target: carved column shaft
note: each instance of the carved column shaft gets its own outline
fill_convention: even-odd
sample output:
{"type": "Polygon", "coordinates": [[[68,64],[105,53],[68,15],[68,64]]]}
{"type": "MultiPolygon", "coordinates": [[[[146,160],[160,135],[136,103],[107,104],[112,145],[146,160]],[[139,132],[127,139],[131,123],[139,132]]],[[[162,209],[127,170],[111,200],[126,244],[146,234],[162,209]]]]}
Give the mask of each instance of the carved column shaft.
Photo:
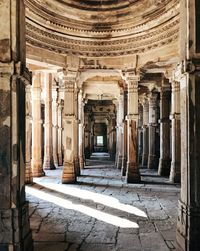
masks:
{"type": "MultiPolygon", "coordinates": [[[[128,121],[124,120],[123,127],[123,144],[122,161],[122,171],[121,169],[122,176],[125,176],[126,175],[127,165],[127,122],[128,121]]],[[[124,95],[124,114],[126,117],[127,113],[127,90],[125,90],[124,95]]]]}
{"type": "Polygon", "coordinates": [[[85,112],[84,117],[85,124],[85,128],[83,129],[85,129],[84,134],[85,138],[84,143],[85,141],[84,148],[84,154],[86,159],[89,159],[90,157],[90,137],[91,133],[90,132],[91,120],[89,116],[89,112],[85,112]]]}
{"type": "Polygon", "coordinates": [[[149,132],[148,128],[149,120],[149,104],[147,99],[146,98],[143,102],[143,145],[142,162],[142,166],[147,166],[148,162],[149,146],[149,132]]]}
{"type": "Polygon", "coordinates": [[[126,178],[128,183],[136,182],[140,181],[140,176],[138,164],[137,137],[138,117],[138,81],[135,76],[135,78],[129,78],[128,85],[128,101],[127,122],[127,167],[126,178]]]}
{"type": "Polygon", "coordinates": [[[26,161],[25,178],[25,183],[32,183],[33,179],[32,175],[31,162],[31,149],[32,125],[32,115],[31,98],[31,84],[27,85],[25,90],[26,92],[26,161]]]}
{"type": "Polygon", "coordinates": [[[79,154],[78,152],[79,156],[79,160],[80,168],[83,169],[85,164],[83,163],[85,163],[84,152],[84,110],[83,97],[82,90],[80,90],[78,96],[78,100],[79,112],[78,117],[79,115],[79,154]]]}
{"type": "Polygon", "coordinates": [[[33,177],[39,177],[45,175],[42,165],[42,158],[41,153],[42,155],[41,143],[42,139],[41,138],[42,130],[41,109],[41,73],[35,73],[33,77],[32,90],[32,160],[31,164],[33,177]]]}
{"type": "Polygon", "coordinates": [[[76,177],[79,172],[77,164],[78,154],[78,119],[77,114],[78,104],[77,95],[75,87],[75,79],[74,74],[70,75],[69,73],[68,75],[64,75],[65,90],[64,105],[64,166],[62,176],[62,183],[72,183],[76,181],[76,177]]]}
{"type": "Polygon", "coordinates": [[[180,167],[180,155],[181,151],[180,132],[180,89],[180,83],[175,81],[173,81],[172,84],[172,109],[171,113],[172,129],[171,128],[172,134],[171,142],[172,140],[172,158],[171,162],[170,181],[173,182],[180,182],[181,175],[180,172],[181,172],[180,167]]]}
{"type": "Polygon", "coordinates": [[[143,147],[143,127],[142,129],[143,123],[143,107],[141,103],[139,103],[138,110],[139,114],[138,123],[138,157],[139,163],[142,163],[143,147]]]}
{"type": "Polygon", "coordinates": [[[0,250],[33,250],[33,246],[30,228],[29,219],[28,204],[25,197],[25,130],[25,82],[30,82],[30,73],[26,70],[25,57],[25,20],[24,3],[20,0],[14,0],[10,1],[1,1],[0,8],[0,84],[0,167],[0,242],[0,250]]]}
{"type": "Polygon", "coordinates": [[[124,144],[123,139],[123,130],[124,114],[124,90],[122,89],[120,94],[119,101],[119,116],[118,127],[119,129],[118,146],[119,144],[118,151],[117,168],[120,169],[122,168],[123,151],[124,144]]]}
{"type": "Polygon", "coordinates": [[[62,133],[63,129],[62,124],[62,113],[63,107],[61,103],[61,101],[58,106],[58,164],[59,166],[63,165],[63,160],[62,145],[63,144],[62,133]]]}
{"type": "MultiPolygon", "coordinates": [[[[170,155],[170,122],[169,118],[170,110],[170,106],[171,92],[169,86],[164,86],[164,85],[161,87],[160,98],[160,156],[159,163],[158,174],[162,176],[169,176],[170,172],[170,166],[171,162],[170,155]]],[[[163,84],[164,84],[164,80],[163,79],[163,84]]]]}
{"type": "Polygon", "coordinates": [[[44,73],[43,72],[43,76],[45,95],[45,113],[44,132],[44,159],[43,168],[46,169],[55,169],[55,167],[53,161],[53,155],[52,136],[52,74],[44,73]]]}
{"type": "Polygon", "coordinates": [[[158,159],[156,155],[156,136],[157,118],[157,94],[151,93],[150,97],[149,98],[149,145],[148,164],[148,168],[151,169],[156,169],[158,164],[158,159]]]}
{"type": "Polygon", "coordinates": [[[176,73],[178,79],[179,77],[180,85],[180,97],[181,131],[181,194],[179,202],[177,230],[177,250],[179,251],[200,250],[200,200],[200,173],[199,169],[200,157],[200,82],[200,21],[200,2],[196,0],[187,0],[183,1],[180,1],[181,8],[180,23],[181,34],[180,41],[180,59],[181,61],[176,73]]]}
{"type": "Polygon", "coordinates": [[[58,97],[57,88],[59,88],[55,85],[53,85],[52,88],[52,140],[53,152],[53,156],[54,166],[57,167],[58,167],[58,97]]]}

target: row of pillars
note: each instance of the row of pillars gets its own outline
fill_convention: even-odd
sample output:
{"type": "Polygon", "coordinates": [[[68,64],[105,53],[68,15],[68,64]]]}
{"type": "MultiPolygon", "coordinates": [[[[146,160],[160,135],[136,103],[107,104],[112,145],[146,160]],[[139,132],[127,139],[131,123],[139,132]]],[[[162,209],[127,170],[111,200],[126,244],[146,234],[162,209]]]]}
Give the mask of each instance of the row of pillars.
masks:
{"type": "Polygon", "coordinates": [[[60,101],[58,104],[58,86],[54,83],[54,79],[53,75],[45,72],[41,73],[33,73],[32,86],[27,84],[26,89],[26,169],[25,182],[28,183],[32,182],[32,177],[40,177],[45,175],[44,169],[54,169],[59,166],[63,164],[62,143],[62,113],[63,107],[60,101]],[[42,89],[44,92],[44,123],[43,123],[41,111],[41,107],[42,89]],[[44,152],[44,156],[42,156],[42,138],[44,138],[44,152]],[[44,137],[43,136],[43,132],[42,127],[44,127],[44,137]]]}
{"type": "Polygon", "coordinates": [[[138,79],[128,77],[128,87],[127,92],[121,91],[118,105],[117,128],[117,144],[116,165],[118,169],[122,169],[122,175],[127,175],[127,182],[133,182],[140,181],[139,166],[151,169],[158,169],[158,174],[162,176],[168,176],[171,182],[180,182],[180,154],[181,150],[180,143],[180,83],[176,81],[171,81],[171,86],[164,78],[162,81],[160,93],[152,91],[138,102],[138,79]],[[128,98],[126,101],[126,95],[128,98]]]}
{"type": "Polygon", "coordinates": [[[34,72],[32,82],[32,88],[29,84],[26,88],[26,172],[25,179],[26,183],[32,182],[32,177],[40,177],[45,175],[44,169],[54,169],[61,165],[63,165],[62,183],[68,183],[75,182],[77,177],[80,173],[80,169],[84,167],[84,149],[83,145],[84,137],[84,112],[82,104],[82,91],[77,91],[75,78],[76,74],[63,72],[62,75],[62,80],[65,86],[64,93],[65,106],[63,106],[56,83],[55,77],[53,74],[46,72],[34,72]],[[41,103],[42,97],[44,100],[44,123],[43,123],[41,111],[41,103]],[[44,156],[42,156],[42,138],[44,138],[44,156]],[[43,134],[42,125],[44,128],[44,136],[43,134]],[[81,105],[77,106],[79,102],[81,105]]]}

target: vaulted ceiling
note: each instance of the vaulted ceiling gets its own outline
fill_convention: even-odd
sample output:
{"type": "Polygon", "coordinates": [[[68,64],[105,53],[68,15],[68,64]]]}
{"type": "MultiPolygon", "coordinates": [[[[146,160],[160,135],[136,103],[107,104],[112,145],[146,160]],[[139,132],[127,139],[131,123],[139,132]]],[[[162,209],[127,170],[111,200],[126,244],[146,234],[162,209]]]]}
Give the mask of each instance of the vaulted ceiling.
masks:
{"type": "MultiPolygon", "coordinates": [[[[88,65],[88,60],[98,60],[98,62],[106,58],[113,60],[113,58],[120,58],[118,65],[126,65],[131,61],[132,63],[143,66],[159,62],[168,62],[178,56],[179,20],[179,0],[87,0],[83,1],[77,0],[25,0],[26,8],[26,39],[29,50],[29,55],[34,54],[37,48],[43,49],[64,56],[74,56],[82,59],[84,64],[88,65]],[[34,50],[29,49],[34,47],[34,50]]],[[[96,61],[91,64],[99,64],[96,61]]],[[[110,65],[117,63],[113,62],[110,65]]]]}

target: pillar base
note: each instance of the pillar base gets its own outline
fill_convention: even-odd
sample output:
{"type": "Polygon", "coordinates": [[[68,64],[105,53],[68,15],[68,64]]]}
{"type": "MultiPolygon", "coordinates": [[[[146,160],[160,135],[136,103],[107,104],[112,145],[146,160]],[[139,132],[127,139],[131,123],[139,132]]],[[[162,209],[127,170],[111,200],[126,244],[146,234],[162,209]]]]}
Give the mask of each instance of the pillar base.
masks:
{"type": "Polygon", "coordinates": [[[180,166],[180,162],[171,162],[171,169],[170,174],[169,181],[173,183],[180,183],[181,181],[181,177],[180,166]]]}
{"type": "Polygon", "coordinates": [[[142,166],[145,167],[147,166],[148,162],[148,154],[143,154],[142,157],[142,166]]]}
{"type": "Polygon", "coordinates": [[[122,176],[125,176],[126,175],[127,165],[127,158],[126,157],[122,157],[122,167],[121,172],[122,176]]]}
{"type": "Polygon", "coordinates": [[[79,163],[80,169],[84,169],[85,163],[83,156],[79,156],[79,163]]]}
{"type": "Polygon", "coordinates": [[[141,178],[138,167],[135,163],[127,163],[127,167],[126,178],[127,183],[139,183],[141,180],[141,178]]]}
{"type": "Polygon", "coordinates": [[[55,170],[56,169],[53,161],[53,158],[45,158],[44,161],[43,165],[43,169],[50,170],[55,170]]]}
{"type": "Polygon", "coordinates": [[[177,229],[176,235],[177,245],[177,249],[175,250],[182,251],[199,251],[200,249],[199,227],[200,225],[200,207],[190,207],[179,200],[178,210],[179,210],[178,214],[177,229]]]}
{"type": "Polygon", "coordinates": [[[157,169],[158,168],[157,164],[158,165],[157,161],[158,162],[157,156],[155,155],[148,155],[148,169],[157,169]]]}
{"type": "Polygon", "coordinates": [[[75,170],[76,169],[75,162],[74,163],[66,162],[64,164],[62,175],[62,184],[73,183],[77,182],[76,181],[76,177],[75,170]]]}
{"type": "Polygon", "coordinates": [[[122,159],[123,159],[122,155],[118,155],[117,165],[117,169],[121,170],[122,166],[122,159]]]}
{"type": "Polygon", "coordinates": [[[58,169],[58,159],[57,154],[54,154],[53,157],[53,163],[56,169],[57,167],[58,169]]]}
{"type": "Polygon", "coordinates": [[[31,184],[33,181],[33,177],[31,169],[31,163],[30,162],[26,162],[25,173],[25,184],[31,184]]]}
{"type": "Polygon", "coordinates": [[[7,209],[0,210],[0,214],[3,220],[3,224],[1,225],[0,250],[5,251],[12,250],[16,251],[20,251],[22,250],[26,251],[28,250],[33,251],[33,245],[32,234],[30,228],[29,215],[28,202],[26,202],[23,206],[19,208],[7,209]]]}
{"type": "Polygon", "coordinates": [[[159,161],[158,174],[158,175],[162,176],[166,176],[169,177],[170,173],[171,160],[169,159],[161,159],[160,157],[159,161]]]}
{"type": "Polygon", "coordinates": [[[63,165],[63,158],[61,153],[59,153],[58,156],[58,165],[61,166],[63,165]]]}
{"type": "Polygon", "coordinates": [[[35,177],[40,177],[45,176],[45,172],[44,172],[42,167],[42,163],[37,163],[33,164],[33,162],[31,167],[32,171],[32,176],[35,177]]]}

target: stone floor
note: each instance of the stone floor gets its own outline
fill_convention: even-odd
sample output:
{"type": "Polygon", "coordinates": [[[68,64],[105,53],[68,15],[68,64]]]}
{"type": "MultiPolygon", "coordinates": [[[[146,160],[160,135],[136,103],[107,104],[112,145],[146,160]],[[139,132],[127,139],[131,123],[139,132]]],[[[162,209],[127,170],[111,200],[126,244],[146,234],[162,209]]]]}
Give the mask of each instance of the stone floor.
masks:
{"type": "Polygon", "coordinates": [[[87,161],[87,167],[82,171],[82,175],[78,179],[78,184],[66,185],[60,183],[61,169],[46,171],[46,176],[41,178],[34,178],[34,184],[26,187],[27,198],[30,202],[30,218],[34,241],[35,251],[141,251],[166,251],[175,249],[175,235],[177,212],[177,204],[180,187],[169,183],[167,179],[163,178],[157,176],[156,171],[141,169],[142,181],[140,184],[126,184],[124,178],[121,178],[120,171],[115,168],[113,164],[106,155],[101,154],[100,156],[96,155],[87,161]]]}

